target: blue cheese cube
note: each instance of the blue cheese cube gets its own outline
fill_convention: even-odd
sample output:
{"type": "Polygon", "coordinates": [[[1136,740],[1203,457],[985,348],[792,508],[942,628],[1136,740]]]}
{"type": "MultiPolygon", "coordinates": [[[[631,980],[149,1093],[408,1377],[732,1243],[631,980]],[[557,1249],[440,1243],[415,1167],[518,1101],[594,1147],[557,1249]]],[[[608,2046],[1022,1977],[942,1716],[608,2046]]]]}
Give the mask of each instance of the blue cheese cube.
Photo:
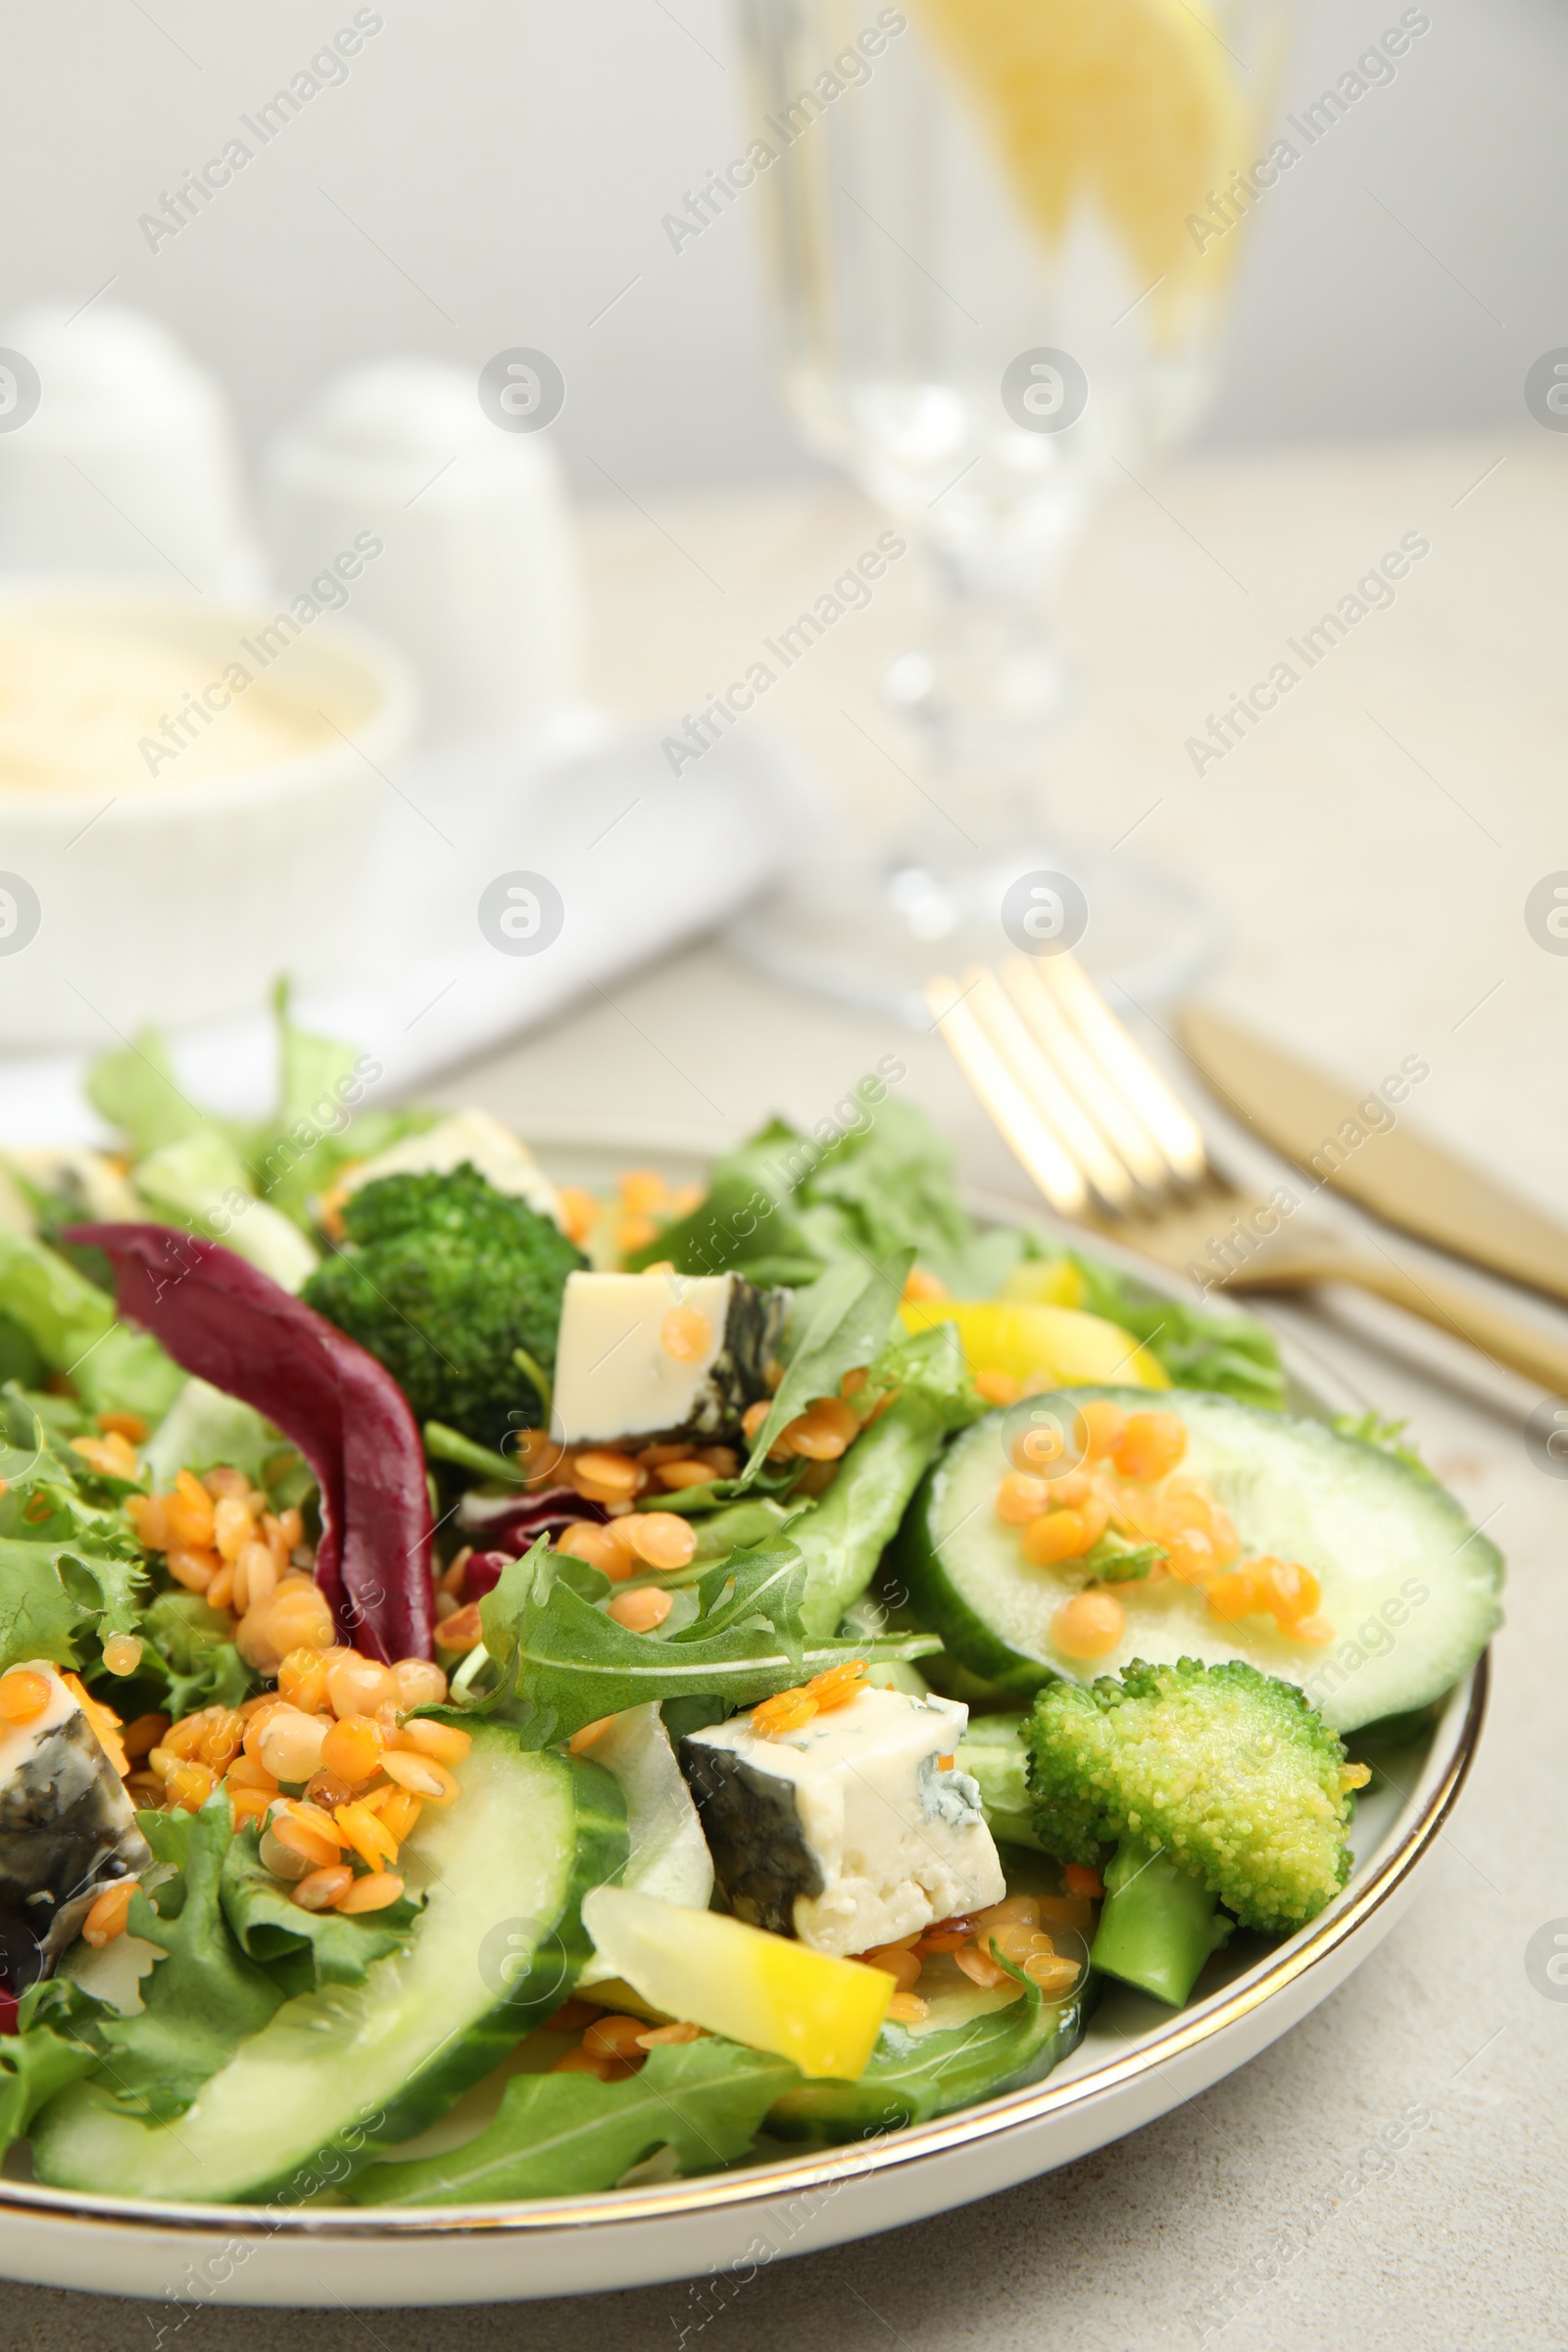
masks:
{"type": "Polygon", "coordinates": [[[25,1723],[0,1723],[0,1963],[16,1991],[52,1971],[97,1895],[116,1880],[147,1871],[153,1859],[122,1782],[74,1693],[49,1661],[32,1660],[26,1666],[50,1684],[50,1699],[39,1715],[25,1723]]]}
{"type": "Polygon", "coordinates": [[[748,1405],[768,1394],[768,1368],[783,1336],[787,1293],[760,1291],[737,1274],[696,1277],[654,1272],[639,1274],[577,1271],[567,1277],[557,1347],[553,1428],[564,1445],[678,1435],[709,1440],[735,1432],[748,1405]]]}
{"type": "Polygon", "coordinates": [[[681,1742],[681,1762],[699,1808],[719,1881],[737,1917],[837,1956],[853,1955],[915,1933],[937,1920],[988,1906],[1005,1896],[1005,1881],[974,1779],[950,1763],[968,1722],[966,1706],[935,1695],[919,1698],[898,1690],[865,1688],[851,1701],[775,1740],[757,1737],[749,1715],[690,1735],[681,1742]]]}

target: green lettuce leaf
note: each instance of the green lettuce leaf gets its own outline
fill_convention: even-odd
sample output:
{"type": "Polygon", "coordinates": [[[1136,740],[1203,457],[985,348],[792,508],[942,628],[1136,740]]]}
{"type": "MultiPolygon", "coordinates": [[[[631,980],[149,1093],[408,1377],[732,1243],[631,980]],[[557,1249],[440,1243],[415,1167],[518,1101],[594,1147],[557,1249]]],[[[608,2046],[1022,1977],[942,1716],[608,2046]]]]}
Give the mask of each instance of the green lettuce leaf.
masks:
{"type": "Polygon", "coordinates": [[[349,2194],[359,2203],[438,2204],[577,2194],[612,2188],[628,2170],[663,2147],[673,2151],[680,2176],[699,2174],[732,2163],[749,2152],[766,2112],[799,2077],[791,2062],[711,2035],[688,2043],[655,2046],[638,2075],[610,2083],[586,2074],[518,2074],[510,2079],[496,2120],[473,2139],[437,2157],[375,2164],[349,2186],[349,2194]]]}
{"type": "Polygon", "coordinates": [[[1140,1297],[1120,1273],[1075,1254],[1074,1261],[1085,1281],[1082,1308],[1117,1324],[1150,1348],[1177,1386],[1216,1392],[1261,1407],[1283,1410],[1288,1402],[1285,1380],[1273,1336],[1264,1325],[1241,1313],[1206,1314],[1181,1301],[1140,1297]]]}
{"type": "Polygon", "coordinates": [[[807,1570],[794,1548],[738,1553],[695,1584],[696,1616],[674,1633],[637,1634],[596,1606],[615,1590],[607,1578],[568,1555],[554,1554],[542,1544],[505,1569],[497,1586],[479,1604],[485,1650],[500,1679],[480,1704],[518,1726],[526,1748],[543,1748],[566,1740],[589,1723],[646,1702],[712,1696],[729,1712],[788,1689],[850,1654],[923,1655],[940,1646],[933,1636],[914,1636],[888,1643],[804,1642],[800,1615],[807,1570]]]}
{"type": "Polygon", "coordinates": [[[124,1135],[135,1159],[200,1132],[215,1122],[187,1099],[179,1085],[163,1040],[155,1030],[142,1030],[129,1046],[101,1054],[88,1066],[83,1087],[90,1102],[107,1122],[124,1135]]]}
{"type": "Polygon", "coordinates": [[[269,1487],[268,1466],[284,1449],[285,1442],[255,1408],[196,1378],[189,1378],[156,1433],[140,1450],[149,1488],[160,1492],[172,1486],[180,1467],[188,1468],[197,1474],[220,1465],[243,1469],[255,1485],[269,1487]]]}
{"type": "Polygon", "coordinates": [[[215,1703],[236,1708],[258,1685],[227,1635],[231,1620],[211,1608],[201,1595],[184,1591],[159,1593],[143,1613],[137,1629],[145,1644],[138,1676],[161,1675],[167,1690],[158,1704],[174,1719],[215,1703]]]}
{"type": "Polygon", "coordinates": [[[297,1905],[260,1860],[258,1826],[251,1822],[231,1838],[221,1864],[220,1895],[223,1915],[238,1944],[249,1958],[267,1966],[269,1975],[290,1997],[328,1984],[363,1984],[369,1964],[405,1944],[421,1905],[406,1898],[379,1911],[362,1915],[308,1912],[297,1905]]]}
{"type": "Polygon", "coordinates": [[[215,1126],[162,1147],[135,1164],[134,1183],[153,1216],[222,1243],[287,1291],[297,1292],[318,1264],[318,1253],[289,1215],[254,1195],[249,1169],[234,1144],[215,1126]]]}
{"type": "Polygon", "coordinates": [[[97,2013],[99,2004],[58,1980],[45,1980],[31,1986],[19,2003],[16,2033],[0,2037],[0,2151],[24,2135],[33,2117],[52,2095],[90,2073],[99,2063],[99,2050],[88,2040],[76,2037],[76,2019],[97,2013]]]}
{"type": "Polygon", "coordinates": [[[165,1955],[140,1982],[143,2009],[132,2016],[106,2016],[100,2025],[107,2078],[118,2104],[158,2121],[183,2113],[205,2082],[224,2065],[237,2044],[265,2025],[285,1997],[285,1986],[244,1953],[228,1930],[221,1903],[222,1867],[231,1833],[228,1797],[219,1789],[198,1813],[140,1812],[136,1818],[158,1861],[173,1864],[176,1875],[156,1886],[152,1898],[140,1887],[131,1898],[127,1931],[160,1946],[165,1955]]]}
{"type": "Polygon", "coordinates": [[[956,1256],[975,1241],[975,1229],[956,1197],[953,1151],[920,1113],[886,1097],[886,1089],[872,1079],[855,1090],[863,1119],[819,1141],[776,1119],[714,1166],[707,1198],[691,1215],[663,1228],[632,1264],[669,1257],[681,1272],[696,1273],[735,1268],[760,1284],[807,1285],[841,1258],[883,1262],[908,1249],[947,1279],[956,1256]]]}
{"type": "Polygon", "coordinates": [[[89,1415],[108,1410],[133,1411],[152,1424],[162,1419],[186,1378],[151,1336],[118,1323],[113,1298],[41,1242],[0,1227],[0,1313],[23,1331],[51,1371],[70,1377],[89,1415]]]}

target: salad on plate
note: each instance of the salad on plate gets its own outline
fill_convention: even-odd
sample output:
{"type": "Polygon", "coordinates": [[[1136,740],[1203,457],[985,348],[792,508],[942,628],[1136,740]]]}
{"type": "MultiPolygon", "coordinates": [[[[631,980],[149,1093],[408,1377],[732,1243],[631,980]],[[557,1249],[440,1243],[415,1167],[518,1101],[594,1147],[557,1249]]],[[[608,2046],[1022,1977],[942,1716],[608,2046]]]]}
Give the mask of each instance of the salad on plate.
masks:
{"type": "Polygon", "coordinates": [[[183,1095],[156,1037],[100,1061],[88,1085],[115,1148],[12,1152],[0,1168],[0,2129],[9,2173],[69,2190],[207,2203],[463,2205],[602,2191],[878,2135],[1035,2082],[1071,2051],[1107,1982],[1178,2009],[1228,1937],[1289,1937],[1346,1885],[1354,1804],[1387,1740],[1420,1731],[1498,1620],[1499,1555],[1390,1427],[1294,1415],[1266,1328],[1161,1297],[1026,1228],[979,1227],[959,1200],[948,1147],[875,1073],[815,1136],[775,1121],[687,1188],[636,1167],[603,1194],[554,1183],[523,1142],[485,1112],[369,1112],[362,1060],[294,1027],[279,1004],[281,1102],[261,1124],[208,1114],[183,1095]]]}

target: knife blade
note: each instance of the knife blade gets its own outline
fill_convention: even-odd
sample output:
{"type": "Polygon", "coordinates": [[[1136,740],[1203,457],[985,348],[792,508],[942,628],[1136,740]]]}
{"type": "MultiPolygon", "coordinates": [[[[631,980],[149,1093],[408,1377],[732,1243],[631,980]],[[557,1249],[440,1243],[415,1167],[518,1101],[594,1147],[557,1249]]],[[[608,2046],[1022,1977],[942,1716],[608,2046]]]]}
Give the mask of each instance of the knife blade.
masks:
{"type": "Polygon", "coordinates": [[[1395,1074],[1384,1086],[1404,1087],[1404,1099],[1392,1099],[1380,1088],[1356,1097],[1344,1083],[1299,1062],[1279,1048],[1231,1024],[1206,1007],[1191,1006],[1179,1015],[1180,1036],[1188,1054],[1215,1094],[1265,1141],[1316,1182],[1352,1199],[1388,1222],[1437,1247],[1555,1298],[1568,1300],[1568,1230],[1488,1175],[1420,1134],[1407,1119],[1408,1073],[1395,1074]]]}

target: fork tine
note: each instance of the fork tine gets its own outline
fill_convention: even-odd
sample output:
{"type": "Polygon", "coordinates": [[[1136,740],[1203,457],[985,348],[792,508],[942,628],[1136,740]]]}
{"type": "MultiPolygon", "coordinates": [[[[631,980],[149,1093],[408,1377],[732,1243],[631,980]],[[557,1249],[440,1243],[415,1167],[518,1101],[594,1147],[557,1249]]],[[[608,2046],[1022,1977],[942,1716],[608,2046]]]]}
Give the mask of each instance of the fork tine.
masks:
{"type": "Polygon", "coordinates": [[[1086,1046],[1131,1108],[1151,1132],[1170,1165],[1184,1179],[1196,1183],[1208,1173],[1208,1157],[1201,1131],[1068,952],[1046,960],[1045,980],[1086,1046]]]}
{"type": "Polygon", "coordinates": [[[1131,1211],[1137,1192],[1129,1172],[1042,1050],[995,973],[983,966],[974,966],[965,974],[966,1003],[1027,1097],[1102,1201],[1119,1215],[1131,1211]]]}
{"type": "Polygon", "coordinates": [[[1039,1049],[1132,1175],[1152,1195],[1166,1190],[1174,1172],[1144,1122],[1131,1111],[1122,1096],[1087,1047],[1054,996],[1047,989],[1031,959],[1021,955],[1007,958],[1003,967],[1003,979],[1039,1049]]]}
{"type": "Polygon", "coordinates": [[[951,976],[941,975],[929,982],[926,996],[936,1023],[981,1102],[1029,1175],[1059,1214],[1072,1219],[1081,1215],[1088,1202],[1088,1189],[1084,1179],[1042,1115],[1027,1097],[967,1003],[965,993],[951,976]]]}

